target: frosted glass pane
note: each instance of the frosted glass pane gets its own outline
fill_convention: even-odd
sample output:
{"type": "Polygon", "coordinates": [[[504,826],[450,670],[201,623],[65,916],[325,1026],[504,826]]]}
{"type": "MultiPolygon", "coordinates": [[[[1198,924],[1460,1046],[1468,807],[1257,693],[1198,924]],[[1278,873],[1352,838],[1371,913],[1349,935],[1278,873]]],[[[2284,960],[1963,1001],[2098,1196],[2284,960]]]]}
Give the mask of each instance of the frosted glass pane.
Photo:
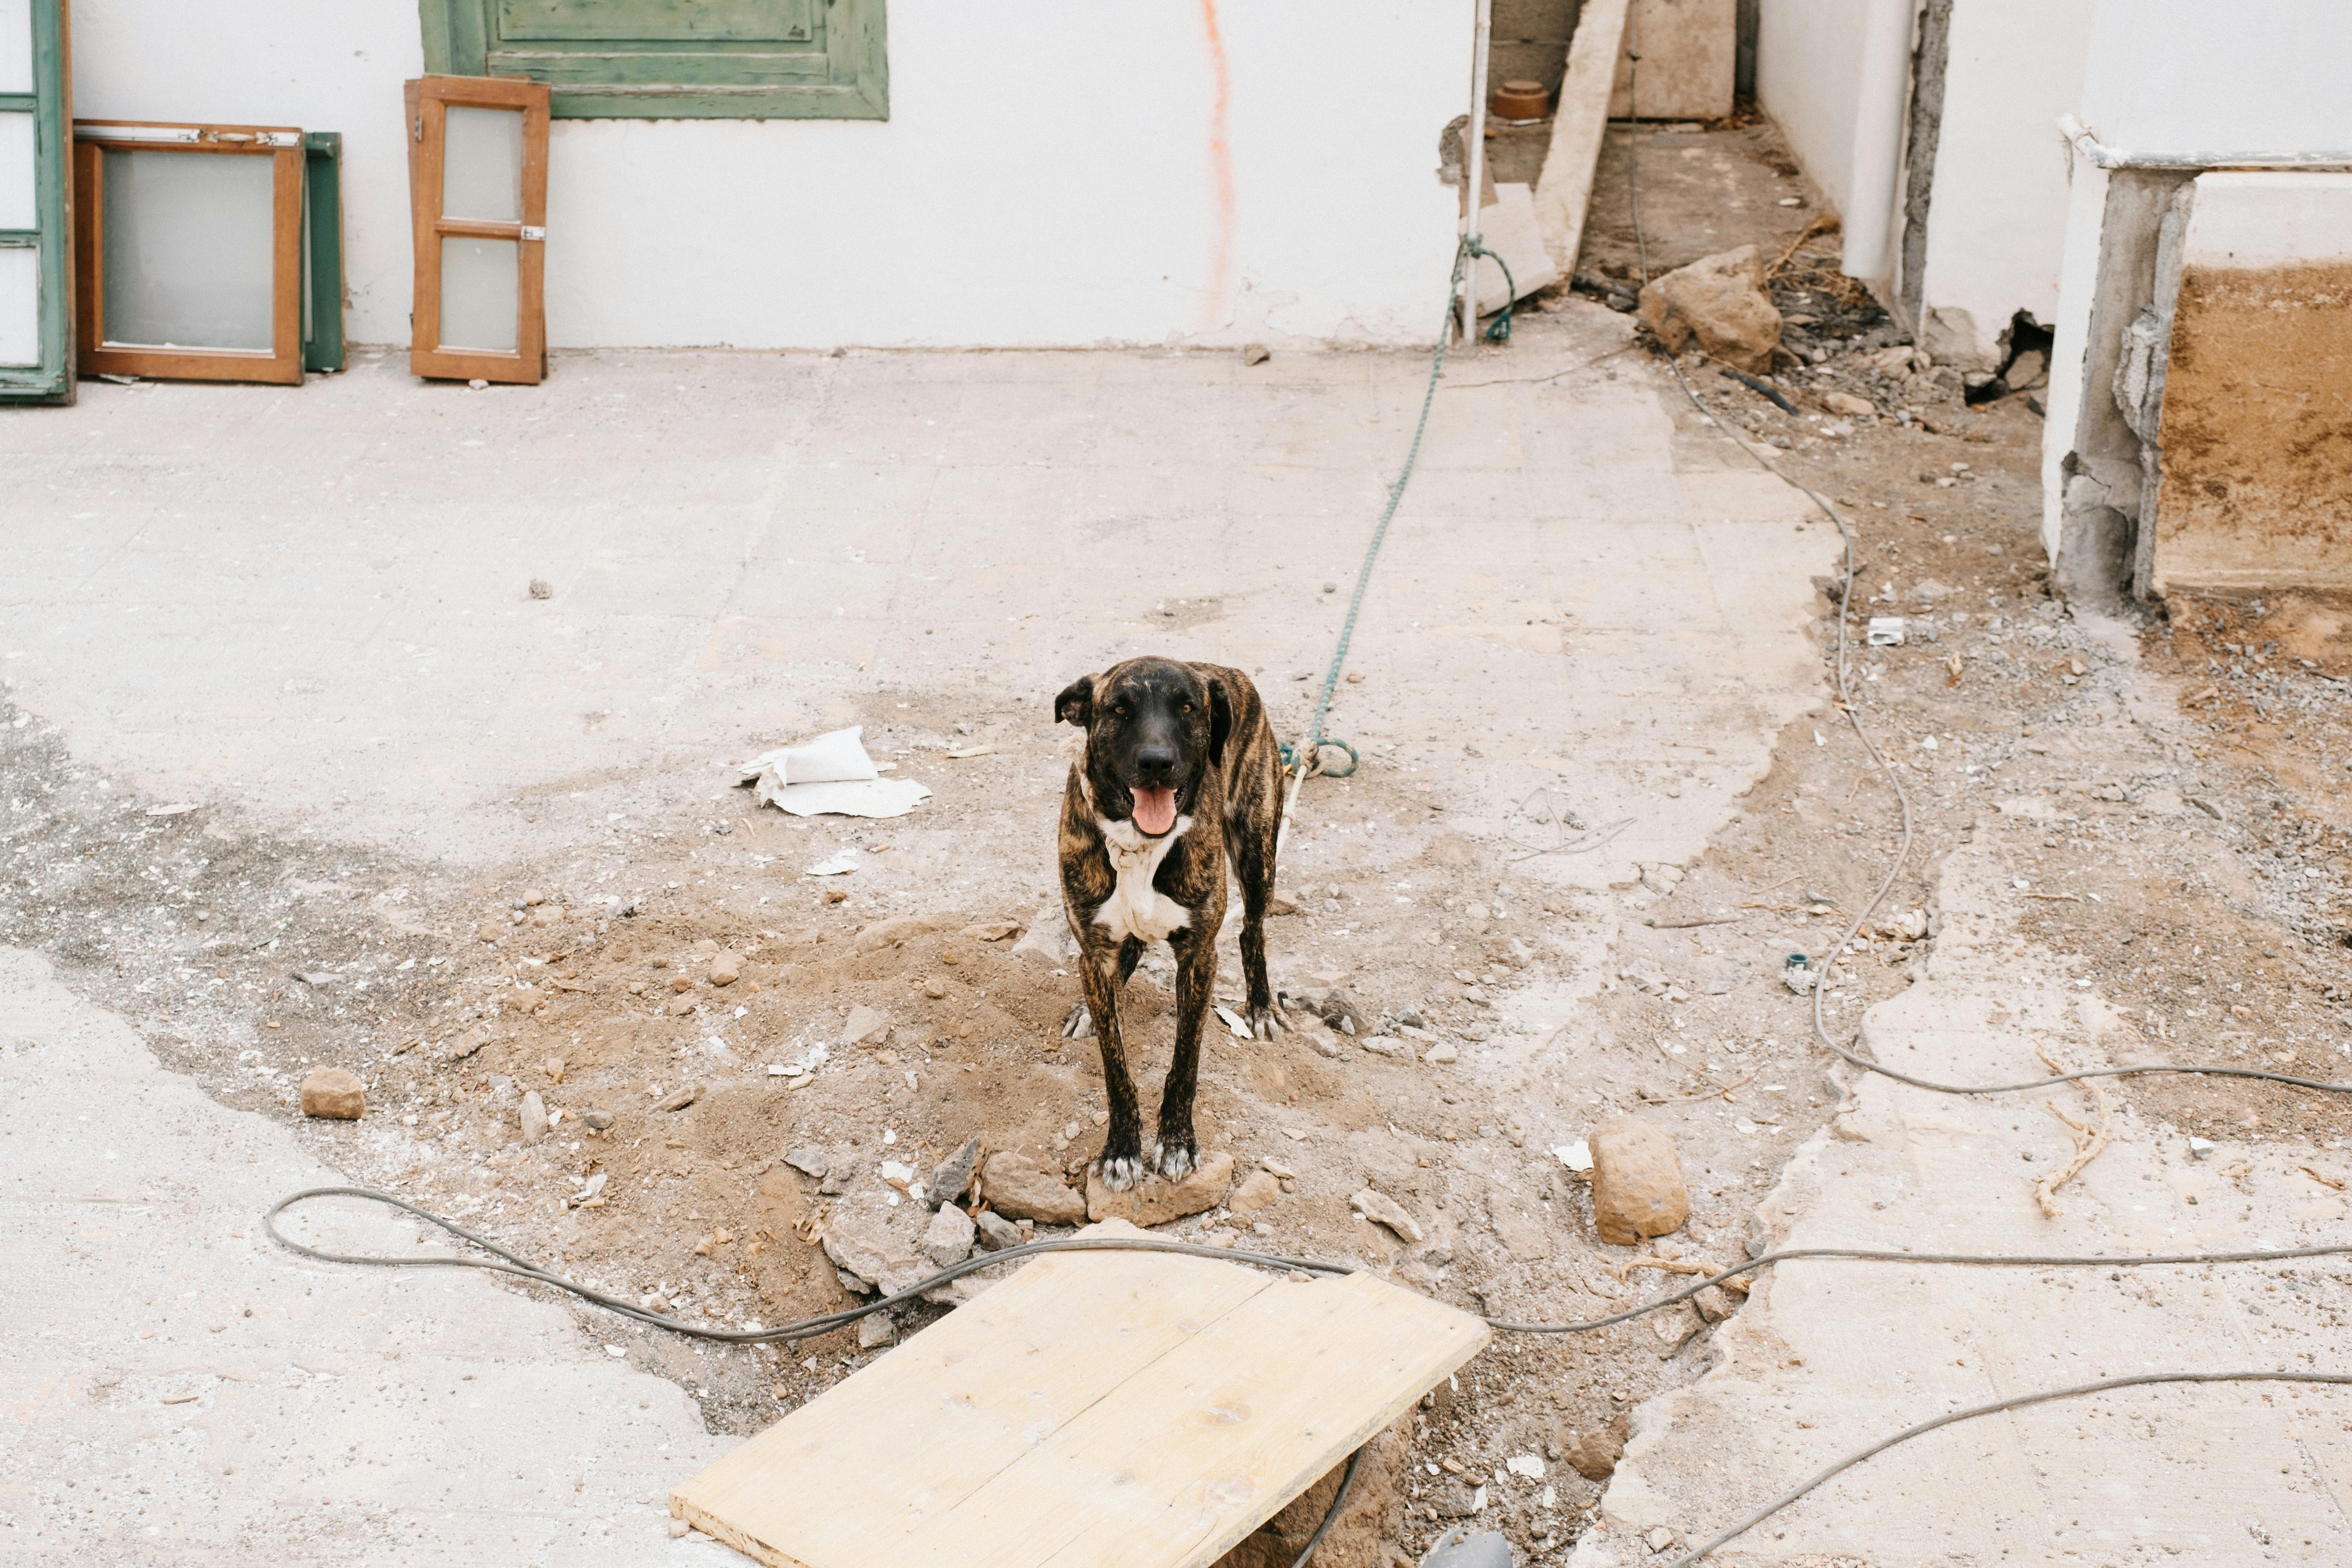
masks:
{"type": "Polygon", "coordinates": [[[38,363],[39,253],[32,247],[0,247],[0,366],[26,366],[38,363]]]}
{"type": "Polygon", "coordinates": [[[273,159],[261,156],[106,150],[103,154],[104,341],[113,344],[268,351],[273,348],[273,159]]]}
{"type": "Polygon", "coordinates": [[[28,93],[34,90],[32,62],[31,0],[0,0],[0,92],[28,93]]]}
{"type": "Polygon", "coordinates": [[[0,112],[0,229],[30,229],[37,226],[35,116],[23,112],[0,112]]]}
{"type": "Polygon", "coordinates": [[[521,222],[520,191],[523,140],[520,111],[454,106],[446,110],[443,203],[444,216],[500,222],[521,222]]]}
{"type": "Polygon", "coordinates": [[[519,245],[514,240],[445,237],[442,241],[440,346],[446,348],[516,352],[519,319],[519,245]]]}

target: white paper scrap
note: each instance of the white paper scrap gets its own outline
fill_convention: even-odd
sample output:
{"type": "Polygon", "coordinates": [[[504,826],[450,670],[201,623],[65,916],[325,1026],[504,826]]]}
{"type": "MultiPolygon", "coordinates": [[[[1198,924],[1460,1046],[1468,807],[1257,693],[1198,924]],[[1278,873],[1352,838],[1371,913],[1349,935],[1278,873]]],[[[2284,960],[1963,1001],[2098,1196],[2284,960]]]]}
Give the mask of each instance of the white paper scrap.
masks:
{"type": "Polygon", "coordinates": [[[741,764],[741,777],[755,784],[759,799],[794,816],[835,815],[871,817],[902,816],[931,795],[929,788],[912,780],[885,779],[862,745],[862,725],[824,734],[802,745],[773,750],[741,764]]]}

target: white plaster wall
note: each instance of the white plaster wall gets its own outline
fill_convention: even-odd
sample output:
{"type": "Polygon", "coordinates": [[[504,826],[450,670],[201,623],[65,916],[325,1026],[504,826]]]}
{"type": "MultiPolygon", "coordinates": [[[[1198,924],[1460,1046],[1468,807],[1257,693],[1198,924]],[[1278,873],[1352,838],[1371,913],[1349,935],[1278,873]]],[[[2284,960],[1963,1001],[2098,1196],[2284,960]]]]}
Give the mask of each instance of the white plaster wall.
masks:
{"type": "MultiPolygon", "coordinates": [[[[2239,0],[2221,7],[2206,0],[2096,0],[2078,114],[2104,143],[2145,154],[2276,152],[2352,152],[2352,97],[2343,90],[2344,62],[2352,57],[2352,6],[2336,0],[2239,0]]],[[[2064,464],[2085,398],[2107,394],[2084,385],[2089,321],[2103,244],[2105,175],[2079,161],[2074,167],[2043,456],[2044,545],[2054,559],[2059,544],[2064,464]]]]}
{"type": "Polygon", "coordinates": [[[2352,261],[2352,172],[2212,172],[2199,176],[2180,253],[2183,268],[2260,268],[2352,261]]]}
{"type": "MultiPolygon", "coordinates": [[[[557,121],[551,139],[547,274],[552,345],[966,346],[1276,342],[1421,342],[1437,330],[1454,242],[1454,193],[1433,180],[1438,131],[1467,104],[1469,0],[901,0],[889,13],[890,121],[557,121]],[[1220,196],[1214,26],[1227,67],[1223,140],[1232,200],[1220,196]]],[[[74,10],[76,110],[80,117],[270,122],[345,133],[347,330],[357,342],[406,342],[411,268],[399,84],[423,69],[415,0],[242,0],[231,6],[164,0],[77,0],[74,10]]]]}
{"type": "Polygon", "coordinates": [[[1929,323],[1922,337],[1938,355],[1990,368],[1998,363],[2000,335],[2020,309],[2047,326],[2056,320],[2069,198],[2066,153],[2053,127],[2058,115],[2078,109],[2096,0],[1959,0],[1954,6],[1922,283],[1922,304],[1929,323]]]}
{"type": "Polygon", "coordinates": [[[1866,0],[1759,0],[1757,43],[1757,96],[1759,105],[1782,130],[1794,157],[1831,208],[1841,215],[1848,209],[1853,158],[1853,138],[1869,5],[1866,0]]]}
{"type": "Polygon", "coordinates": [[[2346,63],[2352,60],[2352,5],[2328,0],[2099,0],[2079,114],[2105,143],[2143,153],[2352,150],[2352,97],[2345,89],[2346,63]]]}

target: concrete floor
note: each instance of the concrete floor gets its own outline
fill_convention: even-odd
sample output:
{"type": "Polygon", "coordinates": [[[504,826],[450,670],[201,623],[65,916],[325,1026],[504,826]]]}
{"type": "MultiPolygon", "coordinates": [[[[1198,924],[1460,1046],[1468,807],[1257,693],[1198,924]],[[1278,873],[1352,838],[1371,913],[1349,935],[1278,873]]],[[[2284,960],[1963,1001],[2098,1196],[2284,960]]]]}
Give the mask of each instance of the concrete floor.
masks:
{"type": "MultiPolygon", "coordinates": [[[[1216,658],[1258,671],[1280,731],[1295,734],[1338,630],[1361,549],[1412,433],[1426,363],[1412,355],[1285,356],[1253,369],[1228,356],[1130,353],[787,356],[701,353],[566,357],[537,390],[422,385],[382,357],[299,389],[89,384],[81,406],[0,418],[10,546],[0,561],[0,680],[79,761],[157,799],[202,801],[259,826],[471,868],[519,858],[642,798],[648,780],[716,793],[748,752],[909,699],[1035,715],[1067,679],[1135,651],[1216,658]]],[[[9,1189],[0,1253],[43,1261],[1,1286],[12,1426],[0,1479],[10,1553],[89,1560],[640,1561],[673,1551],[645,1502],[715,1450],[677,1391],[606,1363],[562,1313],[467,1279],[388,1279],[292,1262],[257,1237],[264,1199],[331,1177],[257,1119],[221,1110],[154,1066],[120,1019],[70,997],[36,958],[5,952],[9,1189]],[[76,1508],[75,1474],[100,1478],[106,1506],[76,1508]]],[[[1811,574],[1829,568],[1835,538],[1792,493],[1718,443],[1684,445],[1622,317],[1582,305],[1525,322],[1515,346],[1455,361],[1374,583],[1331,724],[1379,762],[1419,765],[1471,836],[1507,833],[1512,804],[1546,784],[1620,835],[1553,874],[1595,887],[1696,855],[1768,763],[1775,731],[1820,699],[1811,574]]]]}
{"type": "MultiPolygon", "coordinates": [[[[1853,1449],[1947,1411],[2098,1379],[2167,1371],[2340,1370],[2347,1289],[2338,1258],[2301,1262],[2127,1268],[1979,1268],[1807,1260],[1775,1267],[1721,1332],[1707,1375],[1643,1407],[1594,1530],[1570,1557],[1571,1568],[1612,1568],[1654,1559],[1650,1532],[1664,1530],[1668,1559],[1853,1449]]],[[[1864,1463],[1724,1548],[1722,1561],[1790,1568],[1860,1562],[1876,1568],[1943,1568],[1960,1563],[2339,1563],[2352,1560],[2352,1388],[2268,1384],[2145,1387],[1998,1415],[1941,1429],[1864,1463]]],[[[1853,1086],[1840,1115],[1791,1160],[1750,1234],[1758,1247],[1860,1247],[1981,1255],[2126,1256],[2327,1246],[2347,1240],[2342,1152],[2288,1139],[2231,1142],[2200,1158],[2179,1130],[2116,1107],[2112,1142],[2043,1215],[2030,1185],[2074,1152],[2052,1104],[2085,1124],[2098,1120],[2084,1090],[1955,1098],[1866,1075],[1853,1086]]],[[[1940,868],[1938,934],[1926,978],[1865,1016],[1867,1049],[1908,1073],[1946,1083],[2010,1083],[2105,1060],[2177,1059],[2170,1047],[2144,1039],[2052,952],[2021,937],[2021,847],[2037,839],[2050,803],[2026,799],[2016,816],[1990,813],[1940,868]]],[[[2155,754],[2156,741],[2122,725],[2110,738],[2116,755],[2155,754]]],[[[2151,700],[2138,710],[2159,730],[2166,710],[2151,700]]]]}
{"type": "MultiPolygon", "coordinates": [[[[565,358],[538,389],[415,383],[394,357],[296,389],[89,384],[78,409],[17,411],[0,424],[0,457],[14,475],[0,599],[9,620],[0,668],[19,704],[61,726],[75,755],[169,796],[227,802],[346,837],[482,864],[545,838],[490,807],[518,791],[564,782],[572,820],[600,821],[624,773],[724,767],[754,745],[876,711],[884,692],[1036,705],[1079,673],[1149,648],[1255,669],[1286,739],[1300,725],[1339,627],[1362,549],[1410,439],[1427,362],[1411,354],[1286,355],[1254,369],[1227,355],[1089,353],[802,356],[699,353],[565,358]]],[[[1495,816],[1537,784],[1559,784],[1603,820],[1641,819],[1576,873],[1592,886],[1629,880],[1635,862],[1687,858],[1761,767],[1773,731],[1815,700],[1809,574],[1826,569],[1834,541],[1795,494],[1717,442],[1679,451],[1650,370],[1626,356],[1628,321],[1582,303],[1526,322],[1515,348],[1454,361],[1368,600],[1329,731],[1450,770],[1471,814],[1495,816]]]]}

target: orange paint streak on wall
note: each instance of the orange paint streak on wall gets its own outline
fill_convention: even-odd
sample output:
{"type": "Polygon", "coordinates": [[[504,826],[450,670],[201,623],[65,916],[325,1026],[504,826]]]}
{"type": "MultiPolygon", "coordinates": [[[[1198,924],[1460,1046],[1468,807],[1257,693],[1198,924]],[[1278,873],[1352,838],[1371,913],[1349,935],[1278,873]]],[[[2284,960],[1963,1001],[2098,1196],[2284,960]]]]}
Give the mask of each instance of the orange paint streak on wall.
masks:
{"type": "Polygon", "coordinates": [[[1213,192],[1213,244],[1211,287],[1204,326],[1213,329],[1223,323],[1234,236],[1235,201],[1232,160],[1227,126],[1229,77],[1215,0],[1201,0],[1214,81],[1214,99],[1210,131],[1209,153],[1213,192]]]}

